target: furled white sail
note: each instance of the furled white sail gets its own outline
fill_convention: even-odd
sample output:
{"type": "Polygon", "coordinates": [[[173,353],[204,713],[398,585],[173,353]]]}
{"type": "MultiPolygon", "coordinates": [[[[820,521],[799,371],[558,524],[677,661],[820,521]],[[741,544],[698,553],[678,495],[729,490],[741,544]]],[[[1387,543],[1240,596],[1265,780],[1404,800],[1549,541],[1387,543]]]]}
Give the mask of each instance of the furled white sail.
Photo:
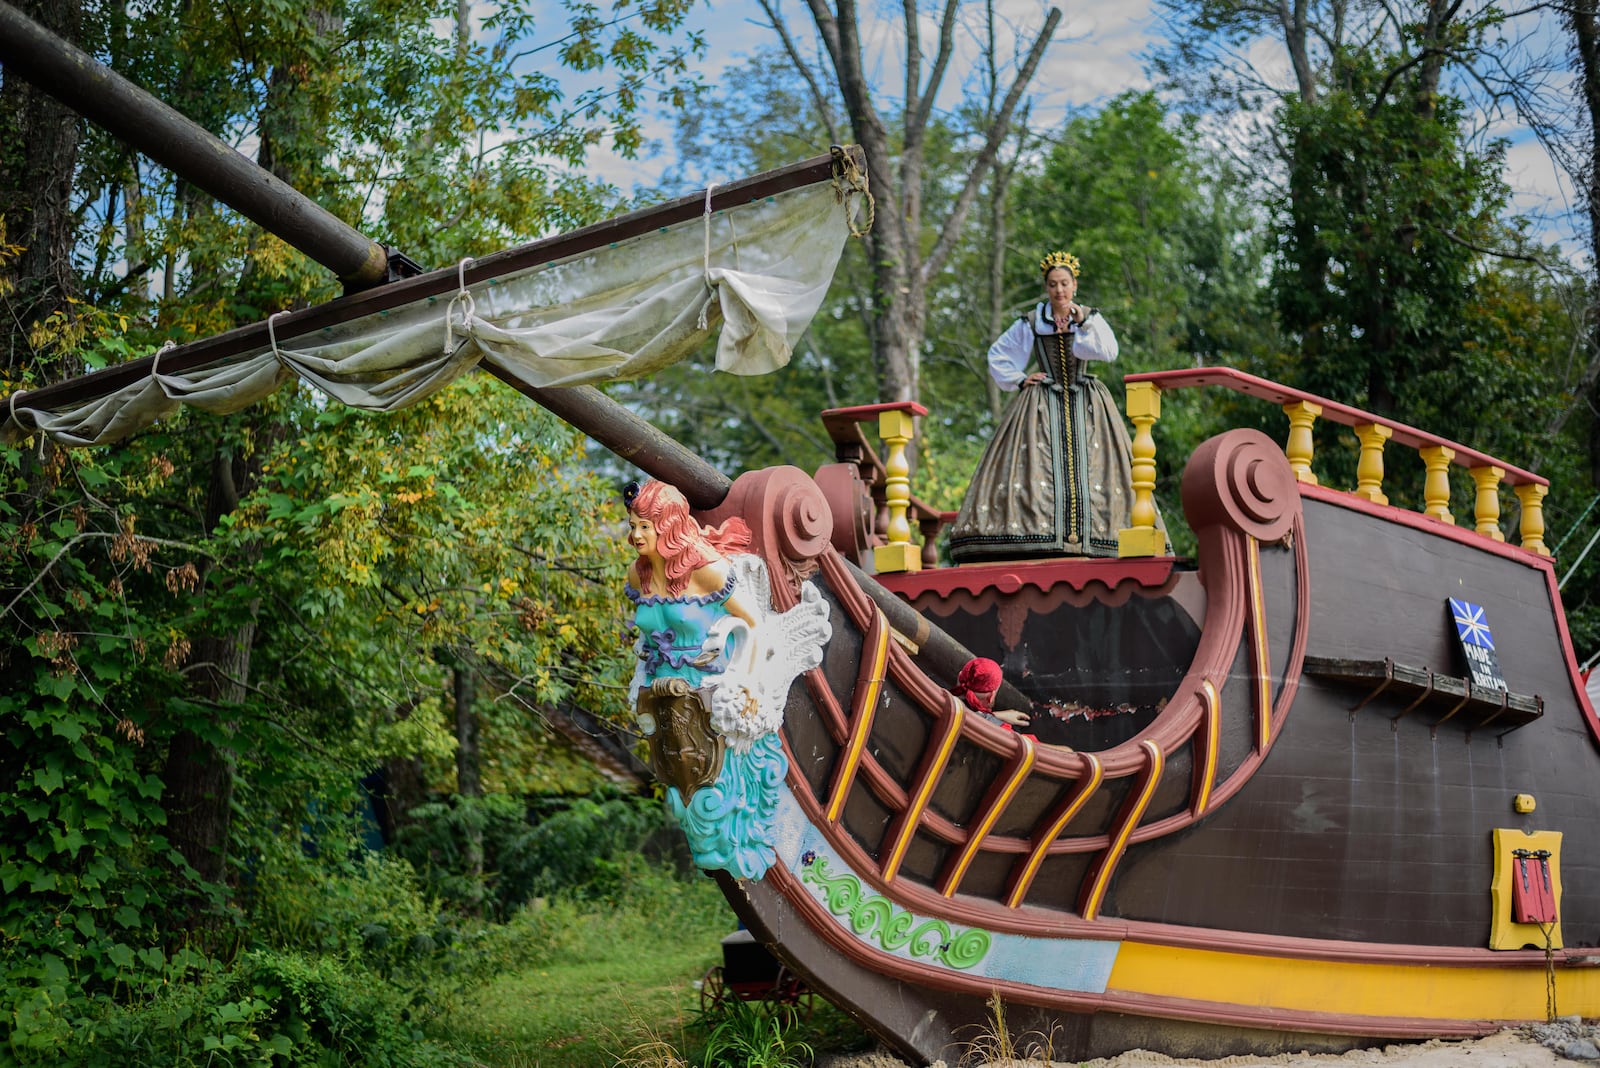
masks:
{"type": "Polygon", "coordinates": [[[6,416],[12,433],[34,426],[61,445],[94,446],[126,437],[187,404],[222,414],[256,403],[295,374],[342,403],[369,410],[395,410],[420,401],[486,360],[531,386],[558,387],[644,376],[687,357],[720,326],[715,369],[745,376],[781,369],[824,298],[852,223],[855,199],[829,180],[701,216],[645,235],[484,281],[451,296],[433,296],[232,357],[226,363],[175,373],[162,372],[159,357],[149,377],[110,394],[59,411],[30,407],[25,392],[14,396],[6,416]]]}

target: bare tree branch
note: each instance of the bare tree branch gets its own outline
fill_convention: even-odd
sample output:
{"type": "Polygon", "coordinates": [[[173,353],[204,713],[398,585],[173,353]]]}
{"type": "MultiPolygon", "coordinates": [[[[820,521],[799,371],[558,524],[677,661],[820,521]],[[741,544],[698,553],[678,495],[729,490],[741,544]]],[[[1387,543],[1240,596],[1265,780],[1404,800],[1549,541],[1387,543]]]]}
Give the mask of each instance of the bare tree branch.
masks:
{"type": "Polygon", "coordinates": [[[791,63],[806,83],[819,119],[823,124],[831,144],[842,144],[844,139],[840,137],[832,118],[832,110],[810,64],[806,62],[800,54],[786,24],[779,14],[771,0],[758,0],[773,28],[778,34],[783,48],[791,63]]]}
{"type": "Polygon", "coordinates": [[[1037,69],[1052,36],[1062,17],[1059,9],[1052,9],[1043,28],[1035,39],[1022,67],[1007,93],[998,113],[992,122],[988,139],[975,158],[965,182],[933,248],[922,265],[923,279],[928,280],[941,269],[955,246],[971,205],[1009,129],[1012,114],[1037,69]]]}

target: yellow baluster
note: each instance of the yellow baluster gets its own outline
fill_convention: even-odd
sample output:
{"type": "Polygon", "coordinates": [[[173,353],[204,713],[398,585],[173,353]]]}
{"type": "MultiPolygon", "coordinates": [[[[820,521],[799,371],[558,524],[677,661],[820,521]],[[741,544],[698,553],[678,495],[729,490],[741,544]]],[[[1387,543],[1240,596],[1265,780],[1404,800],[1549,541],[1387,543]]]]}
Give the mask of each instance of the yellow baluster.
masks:
{"type": "Polygon", "coordinates": [[[1548,486],[1530,483],[1515,486],[1514,490],[1521,503],[1520,544],[1524,548],[1544,556],[1552,555],[1544,543],[1545,526],[1542,512],[1542,501],[1548,490],[1548,486]]]}
{"type": "Polygon", "coordinates": [[[1156,447],[1151,431],[1152,424],[1160,417],[1160,388],[1153,382],[1133,382],[1126,385],[1126,410],[1135,427],[1131,456],[1132,482],[1134,497],[1131,508],[1131,527],[1119,531],[1119,557],[1148,557],[1166,553],[1165,534],[1155,527],[1156,513],[1153,496],[1156,447]]]}
{"type": "Polygon", "coordinates": [[[1313,485],[1318,485],[1318,479],[1311,469],[1313,454],[1312,427],[1316,418],[1323,410],[1321,405],[1308,401],[1297,401],[1282,406],[1291,423],[1285,449],[1285,454],[1298,480],[1313,485]]]}
{"type": "Polygon", "coordinates": [[[911,542],[907,511],[910,499],[908,462],[906,446],[913,436],[913,419],[910,412],[901,409],[879,412],[879,435],[887,443],[885,496],[889,514],[887,529],[888,544],[874,548],[874,563],[878,573],[920,571],[922,563],[920,549],[911,542]]]}
{"type": "Polygon", "coordinates": [[[1456,524],[1450,509],[1449,466],[1455,454],[1453,449],[1442,445],[1423,448],[1418,451],[1425,464],[1426,470],[1424,487],[1425,515],[1451,525],[1456,524]]]}
{"type": "Polygon", "coordinates": [[[1357,425],[1353,428],[1360,442],[1360,453],[1357,470],[1358,484],[1355,494],[1377,504],[1388,504],[1388,498],[1382,491],[1384,468],[1383,454],[1385,443],[1392,435],[1392,429],[1381,424],[1370,423],[1357,425]]]}
{"type": "Polygon", "coordinates": [[[1475,515],[1475,530],[1479,534],[1497,541],[1505,541],[1499,526],[1500,507],[1499,502],[1499,485],[1506,471],[1500,467],[1488,465],[1469,469],[1476,486],[1475,515]]]}

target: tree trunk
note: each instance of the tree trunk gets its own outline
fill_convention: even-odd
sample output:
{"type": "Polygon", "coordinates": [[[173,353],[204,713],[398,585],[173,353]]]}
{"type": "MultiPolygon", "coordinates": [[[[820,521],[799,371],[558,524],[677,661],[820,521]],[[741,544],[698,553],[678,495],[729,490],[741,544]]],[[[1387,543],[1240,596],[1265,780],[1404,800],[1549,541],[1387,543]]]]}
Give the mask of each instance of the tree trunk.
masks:
{"type": "MultiPolygon", "coordinates": [[[[1600,269],[1600,20],[1596,0],[1575,0],[1563,13],[1573,35],[1579,68],[1579,83],[1587,120],[1587,141],[1588,155],[1583,176],[1589,232],[1591,270],[1600,269]]],[[[1587,311],[1590,362],[1579,390],[1589,397],[1590,411],[1600,411],[1600,337],[1600,310],[1591,298],[1587,311]]],[[[1600,420],[1596,420],[1589,436],[1589,466],[1593,484],[1600,488],[1600,420]]]]}
{"type": "Polygon", "coordinates": [[[452,689],[457,747],[457,790],[460,795],[468,797],[481,797],[483,793],[481,778],[479,724],[474,710],[475,682],[470,664],[458,659],[452,671],[453,683],[452,689]]]}
{"type": "Polygon", "coordinates": [[[474,708],[476,689],[472,664],[464,657],[456,657],[452,672],[452,690],[457,748],[457,804],[467,806],[463,850],[463,873],[466,877],[465,906],[470,914],[481,915],[485,893],[483,879],[485,863],[483,827],[470,805],[484,795],[481,780],[479,725],[474,708]]]}
{"type": "Polygon", "coordinates": [[[1278,17],[1295,76],[1300,98],[1308,103],[1318,100],[1317,74],[1309,51],[1309,20],[1306,0],[1278,0],[1278,17]]]}
{"type": "MultiPolygon", "coordinates": [[[[234,779],[234,755],[193,730],[178,730],[169,744],[163,776],[169,840],[205,882],[221,885],[226,881],[234,779]]],[[[252,605],[249,621],[197,638],[188,660],[197,667],[189,682],[194,696],[221,709],[240,704],[246,696],[256,624],[252,605]]],[[[238,506],[241,483],[253,482],[259,471],[248,461],[236,460],[219,446],[213,457],[205,514],[207,532],[238,506]]],[[[188,918],[189,926],[210,926],[218,919],[193,912],[188,918]]],[[[211,567],[202,565],[199,588],[206,591],[211,567]]]]}
{"type": "MultiPolygon", "coordinates": [[[[989,265],[989,308],[987,337],[997,339],[1004,327],[1004,267],[1006,246],[1005,209],[1005,174],[997,161],[989,205],[989,227],[993,239],[989,265]]],[[[985,372],[984,378],[989,409],[997,425],[1003,413],[1004,399],[1002,391],[992,375],[985,372]]]]}
{"type": "Polygon", "coordinates": [[[148,263],[148,249],[146,245],[145,218],[145,205],[138,170],[139,163],[137,157],[129,163],[133,173],[122,185],[125,243],[129,272],[135,272],[128,280],[126,291],[129,297],[142,304],[149,299],[149,288],[146,270],[139,270],[139,265],[148,263]]]}
{"type": "MultiPolygon", "coordinates": [[[[904,29],[907,44],[905,97],[898,155],[893,150],[886,125],[872,101],[855,0],[836,0],[832,10],[824,0],[806,0],[834,70],[854,136],[867,155],[870,191],[876,202],[876,222],[865,243],[874,282],[870,334],[882,401],[920,400],[920,356],[925,337],[927,288],[931,277],[941,269],[955,245],[979,188],[1009,130],[1011,117],[1062,15],[1053,8],[986,131],[987,137],[970,162],[969,178],[942,219],[938,240],[924,256],[923,194],[927,124],[947,70],[957,30],[957,2],[946,0],[938,26],[938,50],[923,79],[920,14],[915,5],[907,5],[904,29]],[[898,170],[891,170],[890,161],[898,157],[898,170]]],[[[777,25],[775,5],[764,5],[777,25]]]]}
{"type": "MultiPolygon", "coordinates": [[[[12,375],[33,366],[48,380],[81,372],[81,362],[50,354],[47,345],[37,350],[29,335],[33,327],[55,313],[67,313],[78,289],[70,260],[76,229],[71,200],[80,134],[80,120],[76,114],[25,80],[12,75],[0,82],[0,210],[7,242],[24,248],[12,275],[16,292],[0,301],[6,325],[0,329],[7,369],[12,375]]],[[[68,42],[80,42],[81,0],[18,0],[18,9],[68,42]]]]}

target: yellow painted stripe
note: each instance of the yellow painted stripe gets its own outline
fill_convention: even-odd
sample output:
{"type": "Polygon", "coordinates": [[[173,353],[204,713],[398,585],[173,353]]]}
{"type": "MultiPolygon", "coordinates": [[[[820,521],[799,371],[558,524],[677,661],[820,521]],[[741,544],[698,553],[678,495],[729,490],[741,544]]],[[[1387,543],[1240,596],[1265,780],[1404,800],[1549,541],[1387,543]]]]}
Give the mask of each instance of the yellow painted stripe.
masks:
{"type": "Polygon", "coordinates": [[[1038,840],[1029,856],[1023,871],[1007,901],[1008,907],[1017,908],[1025,897],[1049,848],[1097,790],[1103,779],[1103,767],[1093,754],[1082,754],[1088,766],[1085,784],[1074,801],[1038,840]]]}
{"type": "Polygon", "coordinates": [[[1220,711],[1218,690],[1208,678],[1202,681],[1202,694],[1206,704],[1205,730],[1206,734],[1206,756],[1201,783],[1194,802],[1193,813],[1198,816],[1204,813],[1207,807],[1214,782],[1218,761],[1218,750],[1220,742],[1220,711]]]}
{"type": "Polygon", "coordinates": [[[1140,743],[1147,756],[1147,773],[1135,803],[1118,828],[1115,837],[1102,858],[1082,913],[1084,919],[1096,919],[1112,874],[1121,858],[1133,830],[1139,823],[1159,784],[1164,766],[1164,756],[1158,744],[1150,739],[1140,743]]]}
{"type": "Polygon", "coordinates": [[[1012,775],[993,804],[980,823],[971,833],[967,843],[943,891],[943,896],[949,897],[953,895],[985,838],[1033,767],[1036,757],[1036,747],[1032,738],[1022,734],[1016,734],[1023,747],[1021,758],[1012,775]]]}
{"type": "MultiPolygon", "coordinates": [[[[1463,1020],[1492,1019],[1543,1019],[1547,1008],[1544,968],[1460,967],[1319,961],[1124,942],[1120,948],[1108,982],[1108,992],[1123,991],[1231,1005],[1355,1015],[1463,1020]]],[[[1557,1004],[1562,1014],[1600,1015],[1600,968],[1567,969],[1557,967],[1557,1004]]]]}
{"type": "Polygon", "coordinates": [[[858,688],[852,710],[852,732],[843,758],[842,767],[827,808],[827,820],[831,823],[838,821],[854,780],[872,724],[885,677],[890,628],[880,610],[875,616],[872,634],[871,667],[868,683],[865,687],[858,688]]]}
{"type": "Polygon", "coordinates": [[[943,772],[960,734],[960,727],[966,713],[966,707],[952,695],[949,702],[950,716],[938,750],[903,818],[900,830],[887,861],[882,867],[881,876],[885,882],[892,881],[920,822],[921,817],[943,772]]]}
{"type": "Polygon", "coordinates": [[[1249,590],[1253,623],[1252,645],[1257,692],[1257,721],[1258,725],[1257,750],[1264,753],[1271,741],[1271,680],[1269,663],[1263,593],[1260,569],[1259,543],[1253,538],[1247,538],[1249,559],[1249,590]]]}

